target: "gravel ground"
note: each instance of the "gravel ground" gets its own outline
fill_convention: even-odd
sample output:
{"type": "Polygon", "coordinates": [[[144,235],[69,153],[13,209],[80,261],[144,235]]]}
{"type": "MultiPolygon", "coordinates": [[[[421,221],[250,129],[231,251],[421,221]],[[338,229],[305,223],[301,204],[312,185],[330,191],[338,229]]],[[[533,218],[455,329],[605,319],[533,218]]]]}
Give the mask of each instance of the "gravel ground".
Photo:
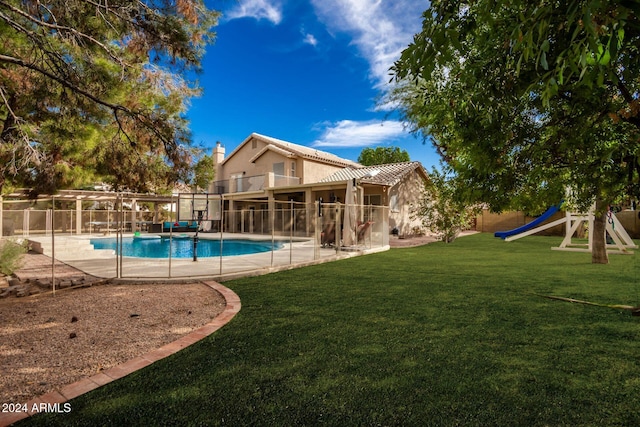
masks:
{"type": "Polygon", "coordinates": [[[435,242],[437,240],[434,236],[430,235],[422,235],[420,236],[412,236],[404,238],[400,238],[391,236],[389,240],[389,244],[392,249],[394,248],[411,247],[419,246],[435,242]]]}
{"type": "MultiPolygon", "coordinates": [[[[390,237],[390,247],[393,248],[412,247],[419,246],[439,241],[434,235],[430,234],[424,234],[426,235],[414,236],[410,236],[406,238],[390,237]]],[[[458,238],[478,233],[472,229],[467,231],[463,231],[458,237],[458,238]]]]}
{"type": "Polygon", "coordinates": [[[88,288],[58,290],[54,296],[48,293],[21,298],[12,297],[0,300],[0,403],[24,403],[33,398],[119,364],[169,343],[206,324],[224,310],[225,302],[222,296],[204,284],[178,284],[96,285],[88,288]]]}

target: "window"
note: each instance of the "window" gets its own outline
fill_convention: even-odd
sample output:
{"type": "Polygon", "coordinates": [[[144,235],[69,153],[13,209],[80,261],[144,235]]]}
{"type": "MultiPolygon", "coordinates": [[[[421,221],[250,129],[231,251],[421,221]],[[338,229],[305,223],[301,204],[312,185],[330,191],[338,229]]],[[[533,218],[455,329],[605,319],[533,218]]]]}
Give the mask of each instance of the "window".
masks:
{"type": "Polygon", "coordinates": [[[284,176],[285,170],[284,162],[279,162],[281,163],[274,163],[273,166],[273,171],[274,175],[278,176],[284,176]]]}
{"type": "Polygon", "coordinates": [[[371,205],[378,206],[382,205],[382,200],[381,195],[365,195],[364,200],[364,204],[367,205],[371,205]]]}
{"type": "Polygon", "coordinates": [[[378,211],[381,209],[373,206],[382,206],[382,195],[378,194],[373,194],[371,195],[364,195],[364,203],[366,206],[363,213],[363,221],[370,221],[377,222],[379,217],[378,211]]]}
{"type": "Polygon", "coordinates": [[[291,162],[291,167],[290,176],[292,177],[296,177],[296,162],[294,161],[291,162]]]}
{"type": "Polygon", "coordinates": [[[390,211],[395,213],[400,212],[400,208],[397,194],[395,194],[390,196],[389,206],[390,210],[390,211]]]}
{"type": "Polygon", "coordinates": [[[256,149],[257,147],[257,140],[253,139],[252,142],[252,149],[256,149]]]}

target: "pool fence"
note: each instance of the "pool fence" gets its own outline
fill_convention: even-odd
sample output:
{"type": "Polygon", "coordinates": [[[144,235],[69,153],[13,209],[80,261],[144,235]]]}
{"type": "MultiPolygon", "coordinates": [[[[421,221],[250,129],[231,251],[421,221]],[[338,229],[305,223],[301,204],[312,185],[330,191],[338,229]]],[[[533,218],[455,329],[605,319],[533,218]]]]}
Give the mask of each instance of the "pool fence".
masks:
{"type": "MultiPolygon", "coordinates": [[[[383,206],[312,202],[249,200],[233,203],[225,203],[224,197],[219,196],[198,216],[192,205],[177,201],[167,204],[165,209],[144,205],[130,206],[121,199],[99,203],[70,204],[54,197],[35,201],[3,201],[0,216],[3,238],[29,239],[31,249],[51,257],[53,267],[56,259],[94,276],[107,279],[188,279],[202,277],[224,278],[238,275],[257,274],[338,259],[388,249],[389,245],[388,208],[383,206]],[[170,254],[167,258],[149,258],[126,256],[121,251],[95,249],[91,242],[97,239],[109,238],[116,239],[119,249],[126,239],[145,239],[150,237],[165,239],[189,239],[197,244],[203,240],[217,240],[223,253],[225,241],[232,239],[258,240],[270,244],[270,251],[253,254],[225,256],[177,258],[170,254]]],[[[56,269],[52,268],[52,280],[56,269]]]]}

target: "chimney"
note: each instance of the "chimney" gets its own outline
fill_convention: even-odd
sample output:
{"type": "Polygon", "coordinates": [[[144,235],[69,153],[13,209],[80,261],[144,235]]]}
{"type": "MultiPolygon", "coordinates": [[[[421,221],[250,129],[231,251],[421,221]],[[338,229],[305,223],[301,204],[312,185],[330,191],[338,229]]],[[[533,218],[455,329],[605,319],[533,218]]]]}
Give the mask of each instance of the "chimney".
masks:
{"type": "Polygon", "coordinates": [[[222,146],[220,141],[217,141],[212,153],[213,161],[214,161],[215,175],[214,180],[219,181],[223,179],[222,174],[222,167],[221,163],[222,163],[225,157],[225,148],[222,146]]]}

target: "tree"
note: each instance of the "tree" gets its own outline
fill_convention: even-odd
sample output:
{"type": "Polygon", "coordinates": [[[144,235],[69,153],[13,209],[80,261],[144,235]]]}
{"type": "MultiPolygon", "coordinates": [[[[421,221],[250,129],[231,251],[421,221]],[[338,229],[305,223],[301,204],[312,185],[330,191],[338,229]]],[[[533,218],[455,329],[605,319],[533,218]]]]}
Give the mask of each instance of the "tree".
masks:
{"type": "Polygon", "coordinates": [[[215,166],[214,161],[212,156],[208,155],[202,155],[195,164],[193,170],[193,178],[192,183],[195,188],[193,190],[197,192],[203,189],[208,189],[209,183],[213,181],[215,177],[215,166]]]}
{"type": "Polygon", "coordinates": [[[447,176],[445,172],[440,172],[434,167],[425,186],[422,196],[414,208],[413,215],[421,220],[423,225],[433,231],[444,243],[452,243],[461,231],[470,228],[479,211],[476,206],[470,206],[456,194],[461,190],[455,177],[447,176]]]}
{"type": "Polygon", "coordinates": [[[205,46],[214,38],[210,28],[216,23],[218,13],[206,9],[202,0],[150,0],[132,1],[72,0],[34,1],[0,0],[0,161],[0,187],[21,185],[32,186],[38,191],[50,191],[95,179],[107,180],[116,188],[142,191],[157,190],[187,176],[191,163],[190,136],[184,116],[189,98],[200,93],[195,83],[186,79],[198,71],[205,46]]]}
{"type": "Polygon", "coordinates": [[[381,147],[371,148],[367,147],[362,150],[358,159],[358,163],[368,166],[403,162],[407,162],[411,160],[406,150],[402,150],[398,147],[381,147]]]}
{"type": "Polygon", "coordinates": [[[595,202],[597,220],[594,234],[593,263],[607,263],[604,235],[607,207],[625,194],[638,196],[638,183],[640,144],[640,24],[637,17],[640,7],[637,3],[619,1],[571,0],[564,2],[498,2],[490,0],[454,2],[434,0],[424,15],[423,28],[393,67],[398,86],[393,95],[400,104],[402,113],[414,131],[429,135],[443,158],[464,183],[467,199],[486,202],[494,210],[517,208],[536,211],[565,197],[570,187],[573,205],[585,210],[595,202]]]}

